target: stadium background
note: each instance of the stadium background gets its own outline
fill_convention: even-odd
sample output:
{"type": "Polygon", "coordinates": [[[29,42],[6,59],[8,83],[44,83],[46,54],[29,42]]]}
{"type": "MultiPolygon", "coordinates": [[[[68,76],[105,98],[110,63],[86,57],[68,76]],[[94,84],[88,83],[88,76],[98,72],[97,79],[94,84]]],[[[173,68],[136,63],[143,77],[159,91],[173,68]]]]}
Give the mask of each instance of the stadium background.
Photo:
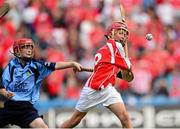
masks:
{"type": "MultiPolygon", "coordinates": [[[[134,80],[130,83],[117,79],[116,84],[116,88],[120,91],[126,105],[131,114],[134,127],[148,128],[156,127],[167,128],[176,128],[180,127],[180,21],[180,0],[121,0],[126,12],[130,34],[129,41],[129,53],[133,66],[135,76],[134,80]],[[147,33],[153,33],[153,41],[148,41],[144,38],[147,33]]],[[[1,72],[11,58],[14,57],[10,53],[14,39],[21,37],[32,37],[38,46],[36,57],[48,61],[70,61],[75,60],[87,67],[93,67],[94,55],[98,48],[104,44],[105,39],[104,35],[105,29],[111,23],[118,20],[120,16],[118,0],[29,0],[7,0],[11,7],[11,9],[7,16],[0,21],[0,66],[1,72]]],[[[90,73],[85,72],[74,74],[71,69],[54,72],[44,82],[42,88],[40,101],[36,105],[40,112],[44,114],[44,118],[51,128],[57,127],[72,111],[78,99],[81,90],[90,73]]],[[[89,113],[83,122],[78,127],[118,127],[117,119],[113,116],[104,108],[98,106],[101,110],[96,109],[89,113]]],[[[0,0],[1,5],[4,0],[0,0]]]]}

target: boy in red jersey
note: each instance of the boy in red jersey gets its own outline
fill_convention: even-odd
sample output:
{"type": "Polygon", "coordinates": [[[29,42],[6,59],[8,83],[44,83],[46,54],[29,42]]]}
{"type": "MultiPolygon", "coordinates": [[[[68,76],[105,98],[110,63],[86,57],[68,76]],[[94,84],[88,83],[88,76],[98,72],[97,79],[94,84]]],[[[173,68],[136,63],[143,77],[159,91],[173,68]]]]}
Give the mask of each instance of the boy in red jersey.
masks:
{"type": "Polygon", "coordinates": [[[70,128],[74,127],[80,123],[82,119],[87,113],[90,110],[96,106],[100,104],[101,104],[109,109],[116,115],[121,122],[123,128],[132,128],[132,124],[120,94],[118,93],[114,87],[115,83],[115,80],[116,76],[125,80],[129,81],[133,80],[133,74],[131,70],[131,64],[129,58],[126,58],[125,49],[124,47],[128,38],[128,32],[129,34],[126,24],[123,22],[116,22],[109,26],[109,27],[106,33],[107,41],[105,45],[99,49],[96,55],[95,56],[95,62],[94,71],[89,78],[86,83],[82,90],[80,97],[80,98],[77,104],[74,112],[70,119],[69,119],[63,123],[60,127],[63,128],[70,128]]]}

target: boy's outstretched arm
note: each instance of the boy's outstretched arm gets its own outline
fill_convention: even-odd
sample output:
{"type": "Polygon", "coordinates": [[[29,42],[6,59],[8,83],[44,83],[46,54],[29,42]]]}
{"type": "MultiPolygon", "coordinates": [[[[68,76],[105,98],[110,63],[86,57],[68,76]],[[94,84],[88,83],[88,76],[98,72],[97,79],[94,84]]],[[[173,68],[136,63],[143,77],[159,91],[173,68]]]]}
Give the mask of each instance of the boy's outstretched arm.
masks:
{"type": "Polygon", "coordinates": [[[76,62],[57,62],[55,66],[55,68],[56,70],[69,68],[73,68],[73,70],[81,72],[79,71],[81,71],[83,66],[80,64],[76,62]]]}

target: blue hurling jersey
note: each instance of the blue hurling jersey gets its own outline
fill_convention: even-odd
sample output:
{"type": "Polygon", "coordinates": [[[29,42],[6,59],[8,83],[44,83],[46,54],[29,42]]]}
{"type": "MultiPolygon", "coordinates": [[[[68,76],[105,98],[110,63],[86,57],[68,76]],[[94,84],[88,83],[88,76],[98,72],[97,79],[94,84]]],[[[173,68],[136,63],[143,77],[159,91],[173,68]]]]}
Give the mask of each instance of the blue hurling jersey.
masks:
{"type": "Polygon", "coordinates": [[[33,60],[28,61],[24,67],[22,67],[18,58],[13,58],[15,59],[12,59],[4,70],[3,72],[2,79],[3,86],[7,89],[6,90],[10,91],[14,93],[12,100],[19,101],[28,101],[32,103],[32,104],[39,99],[40,91],[40,87],[44,78],[48,76],[51,72],[55,70],[55,63],[47,63],[43,61],[37,60],[31,59],[33,60]]]}

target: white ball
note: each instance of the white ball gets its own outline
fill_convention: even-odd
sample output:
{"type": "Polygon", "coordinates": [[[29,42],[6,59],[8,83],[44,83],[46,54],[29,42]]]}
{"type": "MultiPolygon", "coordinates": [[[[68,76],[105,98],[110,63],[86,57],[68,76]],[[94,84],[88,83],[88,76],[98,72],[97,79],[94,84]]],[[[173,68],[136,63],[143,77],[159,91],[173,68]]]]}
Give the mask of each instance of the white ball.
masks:
{"type": "Polygon", "coordinates": [[[153,37],[152,34],[151,35],[150,33],[146,35],[146,39],[149,41],[152,40],[153,37]]]}

